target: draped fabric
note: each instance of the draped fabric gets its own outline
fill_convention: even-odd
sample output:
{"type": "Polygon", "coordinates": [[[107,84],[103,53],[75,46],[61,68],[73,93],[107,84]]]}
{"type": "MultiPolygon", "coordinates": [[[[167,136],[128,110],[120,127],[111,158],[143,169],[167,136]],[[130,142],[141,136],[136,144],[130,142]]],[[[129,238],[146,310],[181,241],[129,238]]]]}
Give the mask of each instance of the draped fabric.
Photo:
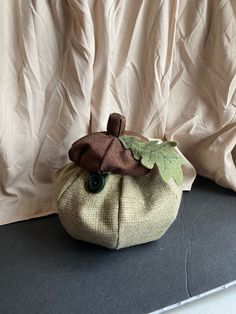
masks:
{"type": "Polygon", "coordinates": [[[109,113],[117,112],[127,116],[127,129],[148,137],[179,141],[180,150],[190,162],[185,167],[184,189],[189,190],[196,173],[193,166],[199,174],[215,180],[219,184],[236,191],[236,17],[236,2],[231,0],[103,0],[0,0],[0,224],[3,224],[49,214],[56,211],[52,187],[52,180],[54,171],[68,162],[67,152],[74,141],[90,132],[105,130],[109,113]]]}

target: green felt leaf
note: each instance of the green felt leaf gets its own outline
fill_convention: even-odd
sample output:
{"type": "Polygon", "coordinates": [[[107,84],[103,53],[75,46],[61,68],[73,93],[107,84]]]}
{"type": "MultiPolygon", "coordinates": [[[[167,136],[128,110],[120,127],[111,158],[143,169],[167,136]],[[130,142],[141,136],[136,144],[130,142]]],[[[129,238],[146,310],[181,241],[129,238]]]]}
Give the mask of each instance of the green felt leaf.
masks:
{"type": "Polygon", "coordinates": [[[161,142],[157,141],[153,141],[143,142],[134,137],[125,135],[119,137],[119,139],[123,145],[125,149],[130,149],[134,158],[135,159],[140,161],[142,165],[151,170],[155,165],[158,167],[159,173],[162,178],[165,182],[169,182],[170,178],[173,178],[177,185],[181,185],[183,181],[183,174],[181,165],[185,163],[185,162],[181,155],[176,152],[174,148],[177,146],[177,143],[172,141],[161,142]]]}

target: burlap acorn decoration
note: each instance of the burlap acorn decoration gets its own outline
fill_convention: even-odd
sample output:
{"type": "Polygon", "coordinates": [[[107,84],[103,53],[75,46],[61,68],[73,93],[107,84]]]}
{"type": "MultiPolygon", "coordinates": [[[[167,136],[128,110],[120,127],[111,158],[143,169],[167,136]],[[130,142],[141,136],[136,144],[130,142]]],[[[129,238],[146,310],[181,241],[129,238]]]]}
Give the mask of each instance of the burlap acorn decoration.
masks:
{"type": "Polygon", "coordinates": [[[182,194],[181,184],[182,180],[182,172],[181,165],[183,161],[181,157],[174,149],[175,142],[166,142],[150,141],[141,135],[125,131],[125,118],[118,114],[111,114],[108,121],[106,132],[98,132],[84,137],[75,142],[69,151],[69,157],[73,161],[57,171],[55,175],[55,186],[58,202],[58,211],[61,222],[69,234],[74,238],[114,249],[118,249],[159,239],[165,233],[177,216],[182,194]]]}

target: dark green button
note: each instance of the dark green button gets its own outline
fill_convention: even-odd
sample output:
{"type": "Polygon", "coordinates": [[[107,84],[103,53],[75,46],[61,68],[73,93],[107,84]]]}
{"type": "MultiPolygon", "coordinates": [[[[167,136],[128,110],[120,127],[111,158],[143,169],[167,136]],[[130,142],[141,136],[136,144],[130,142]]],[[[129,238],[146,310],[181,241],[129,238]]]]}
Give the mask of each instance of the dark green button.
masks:
{"type": "Polygon", "coordinates": [[[98,173],[94,173],[89,176],[88,183],[88,190],[92,193],[98,193],[104,188],[105,182],[105,175],[100,174],[98,173]]]}

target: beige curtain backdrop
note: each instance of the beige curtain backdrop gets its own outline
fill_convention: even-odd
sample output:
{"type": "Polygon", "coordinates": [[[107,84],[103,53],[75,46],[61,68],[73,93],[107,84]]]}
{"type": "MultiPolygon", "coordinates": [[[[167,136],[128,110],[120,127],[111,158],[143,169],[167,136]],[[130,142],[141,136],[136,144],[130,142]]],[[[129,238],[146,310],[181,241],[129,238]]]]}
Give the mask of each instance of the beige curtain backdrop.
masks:
{"type": "MultiPolygon", "coordinates": [[[[67,152],[72,142],[90,132],[104,130],[110,113],[118,111],[127,117],[127,128],[151,138],[178,140],[181,151],[192,164],[199,174],[215,180],[219,184],[236,191],[236,17],[236,1],[219,0],[89,0],[0,0],[0,225],[56,212],[52,188],[52,177],[55,170],[68,162],[67,152]]],[[[190,190],[195,174],[194,168],[189,163],[185,168],[185,178],[184,189],[190,190]]]]}

